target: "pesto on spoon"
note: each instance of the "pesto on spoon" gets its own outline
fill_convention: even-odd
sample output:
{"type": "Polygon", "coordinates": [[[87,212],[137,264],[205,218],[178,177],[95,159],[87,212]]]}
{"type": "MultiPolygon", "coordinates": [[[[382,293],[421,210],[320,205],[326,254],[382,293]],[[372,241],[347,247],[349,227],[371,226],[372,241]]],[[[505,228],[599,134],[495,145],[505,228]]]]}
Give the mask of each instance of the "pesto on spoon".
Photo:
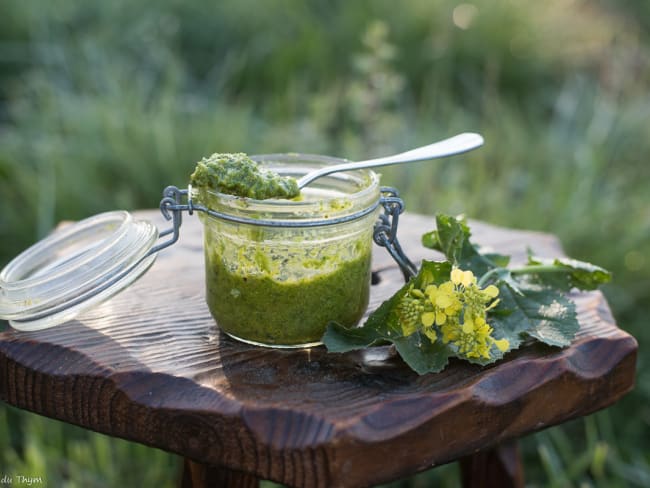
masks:
{"type": "Polygon", "coordinates": [[[264,168],[243,153],[216,153],[197,163],[195,170],[190,178],[192,186],[203,189],[208,189],[223,193],[260,200],[269,199],[291,199],[299,196],[300,192],[296,179],[289,177],[283,177],[273,171],[264,168]]]}

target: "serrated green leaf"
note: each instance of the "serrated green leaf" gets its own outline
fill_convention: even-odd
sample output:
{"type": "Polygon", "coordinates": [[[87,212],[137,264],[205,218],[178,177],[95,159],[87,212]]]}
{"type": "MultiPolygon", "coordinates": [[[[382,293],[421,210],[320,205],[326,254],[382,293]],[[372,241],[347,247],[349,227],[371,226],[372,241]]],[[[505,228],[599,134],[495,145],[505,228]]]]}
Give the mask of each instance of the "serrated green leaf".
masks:
{"type": "Polygon", "coordinates": [[[454,263],[461,258],[462,249],[468,241],[470,234],[469,228],[463,218],[457,218],[443,214],[438,214],[436,217],[436,230],[424,235],[421,242],[426,246],[442,252],[450,262],[454,263]]]}
{"type": "Polygon", "coordinates": [[[467,269],[472,270],[475,276],[479,277],[491,270],[503,266],[497,263],[505,263],[506,267],[509,261],[509,257],[493,253],[484,255],[479,252],[475,246],[470,246],[474,249],[472,253],[464,253],[464,258],[458,262],[458,266],[463,270],[467,269]]]}
{"type": "Polygon", "coordinates": [[[330,322],[322,339],[329,352],[341,353],[376,345],[383,341],[383,337],[375,330],[371,328],[358,327],[348,328],[336,322],[330,322]]]}
{"type": "Polygon", "coordinates": [[[503,267],[503,268],[507,267],[510,261],[510,257],[508,256],[495,253],[483,252],[482,248],[478,247],[477,249],[479,253],[486,260],[494,267],[503,267]]]}
{"type": "Polygon", "coordinates": [[[436,220],[437,229],[423,235],[422,242],[424,246],[443,252],[448,261],[464,270],[470,270],[477,276],[481,276],[491,269],[507,266],[510,257],[498,254],[484,252],[470,241],[471,233],[464,219],[442,214],[437,214],[436,220]]]}
{"type": "Polygon", "coordinates": [[[450,347],[444,344],[439,340],[433,343],[425,336],[418,331],[410,336],[397,338],[394,342],[397,351],[405,362],[415,371],[421,375],[429,373],[442,371],[448,363],[449,357],[454,354],[450,347]]]}
{"type": "Polygon", "coordinates": [[[500,291],[499,296],[501,301],[490,321],[495,331],[495,336],[508,339],[512,348],[517,348],[527,335],[533,337],[544,343],[555,346],[566,346],[570,344],[579,328],[574,304],[563,294],[550,288],[528,284],[520,285],[518,294],[506,282],[500,282],[498,286],[500,291]],[[497,313],[501,311],[510,313],[497,313]]]}
{"type": "MultiPolygon", "coordinates": [[[[404,361],[419,374],[442,371],[451,357],[458,357],[472,363],[486,365],[501,359],[505,353],[499,348],[507,348],[504,339],[508,341],[508,350],[516,349],[529,337],[553,346],[569,346],[579,328],[574,303],[562,292],[571,288],[592,289],[610,280],[611,276],[605,269],[587,263],[563,258],[551,260],[536,258],[529,253],[529,264],[522,268],[508,269],[509,257],[484,250],[470,241],[471,233],[464,219],[439,214],[436,218],[437,229],[422,236],[422,244],[442,252],[448,260],[443,262],[424,261],[417,275],[375,311],[361,327],[350,328],[334,323],[330,323],[322,340],[331,352],[343,352],[387,342],[393,344],[404,361]],[[478,280],[477,287],[483,289],[492,283],[499,287],[498,304],[495,308],[488,308],[487,322],[492,329],[489,333],[489,352],[485,348],[479,353],[467,350],[473,340],[487,340],[472,336],[472,326],[462,332],[461,340],[449,338],[449,329],[443,333],[439,323],[424,327],[423,321],[431,324],[433,302],[428,302],[425,293],[436,293],[436,289],[427,290],[428,285],[439,285],[449,281],[453,266],[472,271],[478,280]],[[437,336],[433,343],[426,335],[437,336]],[[443,337],[451,341],[447,345],[442,341],[443,337]],[[490,357],[469,357],[483,354],[490,357]]],[[[467,307],[471,306],[471,295],[464,295],[467,307]]],[[[454,320],[465,320],[465,316],[459,314],[454,320]]],[[[459,326],[461,322],[449,323],[451,327],[459,326]]]]}
{"type": "Polygon", "coordinates": [[[530,280],[567,291],[574,287],[583,290],[592,290],[596,289],[601,285],[611,280],[611,273],[605,269],[589,263],[568,258],[561,258],[549,259],[537,257],[529,255],[528,265],[533,267],[540,266],[543,268],[553,268],[552,271],[533,273],[529,274],[530,280]]]}
{"type": "Polygon", "coordinates": [[[383,302],[378,309],[373,312],[362,326],[358,327],[347,327],[336,322],[330,322],[327,326],[322,342],[327,348],[329,352],[336,352],[340,353],[363,348],[378,344],[385,341],[390,341],[390,338],[397,335],[401,335],[401,331],[394,329],[395,324],[389,318],[396,304],[404,294],[408,287],[407,283],[394,295],[390,299],[383,302]]]}

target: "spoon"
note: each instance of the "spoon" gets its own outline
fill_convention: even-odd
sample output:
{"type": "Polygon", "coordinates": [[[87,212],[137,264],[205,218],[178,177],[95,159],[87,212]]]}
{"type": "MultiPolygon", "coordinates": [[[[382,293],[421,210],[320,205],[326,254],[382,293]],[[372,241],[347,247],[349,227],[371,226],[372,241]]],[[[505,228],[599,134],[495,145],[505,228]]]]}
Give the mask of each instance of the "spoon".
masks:
{"type": "Polygon", "coordinates": [[[484,141],[481,135],[474,133],[463,133],[450,138],[394,155],[362,161],[344,163],[325,167],[309,172],[297,181],[298,188],[301,189],[316,179],[332,173],[394,164],[412,162],[449,156],[466,152],[481,146],[484,141]]]}

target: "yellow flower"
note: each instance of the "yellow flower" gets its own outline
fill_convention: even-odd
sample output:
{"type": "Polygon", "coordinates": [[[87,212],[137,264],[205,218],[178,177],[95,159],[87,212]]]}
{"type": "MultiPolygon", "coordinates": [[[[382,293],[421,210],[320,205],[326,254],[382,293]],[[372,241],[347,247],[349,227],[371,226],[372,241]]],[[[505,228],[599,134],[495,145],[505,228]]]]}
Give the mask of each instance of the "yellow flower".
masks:
{"type": "Polygon", "coordinates": [[[468,287],[476,283],[477,280],[472,271],[468,270],[464,271],[459,268],[454,268],[451,272],[451,282],[455,285],[461,285],[465,287],[468,287]]]}
{"type": "Polygon", "coordinates": [[[447,343],[451,342],[458,348],[458,352],[463,356],[467,358],[481,359],[491,359],[490,352],[494,344],[501,353],[508,351],[510,345],[508,339],[495,340],[492,336],[493,329],[486,322],[483,317],[475,317],[468,314],[464,316],[464,322],[454,329],[443,330],[443,342],[447,343]]]}
{"type": "Polygon", "coordinates": [[[441,311],[437,311],[436,313],[435,322],[438,325],[443,325],[446,321],[447,320],[447,316],[446,312],[441,311]]]}
{"type": "Polygon", "coordinates": [[[415,289],[411,286],[400,300],[396,308],[399,324],[402,330],[403,336],[409,336],[416,332],[419,328],[421,323],[421,317],[424,311],[424,295],[421,290],[415,289]]]}
{"type": "Polygon", "coordinates": [[[505,352],[509,349],[510,345],[508,340],[506,339],[501,339],[499,340],[494,340],[494,343],[501,352],[505,352]]]}
{"type": "Polygon", "coordinates": [[[494,285],[490,285],[484,289],[480,289],[476,283],[472,283],[472,284],[463,288],[463,302],[469,315],[476,316],[484,316],[486,312],[498,305],[499,301],[498,299],[495,300],[499,293],[499,289],[494,285]]]}
{"type": "Polygon", "coordinates": [[[440,326],[446,323],[449,317],[457,316],[462,309],[462,304],[458,297],[453,283],[449,281],[438,285],[430,285],[426,287],[424,292],[428,299],[427,310],[422,316],[422,322],[424,326],[429,327],[435,325],[440,326]]]}
{"type": "Polygon", "coordinates": [[[434,312],[426,312],[421,315],[421,320],[422,324],[426,327],[429,327],[433,325],[436,320],[436,313],[434,312]]]}
{"type": "Polygon", "coordinates": [[[433,306],[442,309],[453,309],[461,305],[456,295],[453,283],[449,281],[438,286],[434,285],[430,285],[426,287],[425,292],[433,306]]]}
{"type": "Polygon", "coordinates": [[[482,290],[485,295],[491,298],[495,298],[499,293],[499,288],[494,285],[489,285],[489,286],[482,290]]]}
{"type": "Polygon", "coordinates": [[[454,342],[461,354],[468,358],[479,358],[490,359],[490,348],[494,340],[491,336],[492,328],[487,324],[483,318],[479,317],[466,316],[460,332],[454,342]]]}
{"type": "Polygon", "coordinates": [[[463,275],[463,271],[461,269],[454,267],[451,272],[450,276],[452,283],[458,285],[461,283],[463,275]]]}
{"type": "Polygon", "coordinates": [[[442,339],[445,344],[455,341],[458,337],[460,332],[460,325],[457,317],[450,317],[445,323],[440,326],[440,330],[442,333],[442,339]]]}
{"type": "Polygon", "coordinates": [[[424,327],[423,332],[428,339],[433,343],[437,340],[437,334],[434,328],[432,327],[424,327]]]}
{"type": "Polygon", "coordinates": [[[462,332],[465,334],[471,334],[474,330],[474,322],[471,316],[466,316],[464,322],[462,325],[462,332]]]}
{"type": "Polygon", "coordinates": [[[495,285],[490,285],[483,289],[479,288],[476,277],[471,271],[453,268],[449,280],[438,285],[430,284],[433,280],[432,275],[421,282],[421,288],[416,288],[412,284],[397,305],[397,316],[404,336],[409,336],[420,330],[433,344],[440,333],[443,343],[455,346],[460,357],[479,359],[490,359],[490,352],[494,345],[500,352],[506,352],[510,346],[508,339],[495,340],[492,336],[493,329],[486,322],[487,312],[498,304],[499,289],[495,285]]]}

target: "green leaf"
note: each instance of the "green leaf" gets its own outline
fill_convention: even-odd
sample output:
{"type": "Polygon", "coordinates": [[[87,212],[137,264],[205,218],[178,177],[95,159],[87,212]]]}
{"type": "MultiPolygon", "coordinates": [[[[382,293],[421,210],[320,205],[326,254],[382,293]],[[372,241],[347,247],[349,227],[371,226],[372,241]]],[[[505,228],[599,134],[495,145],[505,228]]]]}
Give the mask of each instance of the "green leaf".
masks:
{"type": "MultiPolygon", "coordinates": [[[[374,312],[361,327],[349,328],[333,322],[328,325],[323,341],[331,352],[343,352],[388,342],[393,344],[404,361],[419,374],[442,371],[451,357],[458,357],[472,363],[486,365],[501,359],[505,353],[498,348],[504,344],[495,341],[506,339],[509,345],[508,350],[517,349],[528,337],[553,346],[569,346],[579,328],[574,304],[563,292],[572,288],[593,289],[611,279],[610,273],[597,266],[569,259],[546,260],[529,255],[529,263],[522,268],[508,269],[509,257],[486,251],[470,241],[471,233],[464,219],[439,214],[436,219],[437,229],[423,235],[422,241],[425,246],[442,252],[448,260],[443,262],[424,261],[417,275],[374,312]],[[442,328],[423,328],[421,310],[432,311],[424,292],[429,284],[440,285],[449,280],[453,266],[472,271],[477,278],[479,289],[493,283],[499,288],[498,305],[488,311],[487,323],[492,327],[490,350],[480,353],[490,357],[468,358],[467,351],[460,353],[460,341],[453,340],[446,344],[442,341],[442,328]],[[438,339],[432,342],[425,334],[435,333],[438,339]]],[[[465,307],[470,307],[471,295],[465,295],[465,307]]],[[[457,315],[456,321],[465,316],[457,315]]]]}
{"type": "Polygon", "coordinates": [[[397,351],[405,362],[415,371],[420,375],[428,373],[442,371],[448,363],[448,360],[454,353],[449,346],[444,344],[439,340],[433,343],[425,336],[418,331],[410,336],[397,338],[394,342],[397,351]]]}
{"type": "MultiPolygon", "coordinates": [[[[442,262],[423,260],[419,271],[412,281],[415,287],[424,288],[430,284],[434,284],[438,285],[450,279],[451,270],[452,268],[451,263],[444,261],[442,262]]],[[[404,289],[408,288],[408,285],[403,288],[404,289]]]]}
{"type": "Polygon", "coordinates": [[[513,275],[510,269],[503,267],[499,267],[491,270],[485,275],[480,278],[478,283],[480,287],[484,287],[490,284],[497,284],[501,282],[508,284],[513,291],[519,294],[523,293],[519,290],[520,284],[513,275]]]}
{"type": "Polygon", "coordinates": [[[510,342],[511,348],[518,348],[527,335],[533,337],[540,341],[553,346],[568,346],[571,342],[579,328],[574,304],[563,294],[550,288],[528,284],[520,285],[517,292],[508,284],[500,281],[499,286],[501,302],[492,314],[490,322],[498,338],[507,338],[510,342]]]}
{"type": "Polygon", "coordinates": [[[593,290],[598,288],[602,284],[609,282],[612,276],[610,272],[603,268],[589,263],[568,258],[561,258],[549,259],[529,256],[528,267],[533,269],[537,267],[541,271],[537,272],[527,273],[532,281],[557,288],[566,291],[572,288],[577,288],[583,290],[593,290]]]}
{"type": "Polygon", "coordinates": [[[484,253],[479,245],[477,248],[477,250],[484,260],[488,261],[493,267],[503,267],[503,268],[507,267],[510,261],[510,258],[511,257],[495,253],[484,253]]]}
{"type": "Polygon", "coordinates": [[[500,254],[483,252],[480,248],[470,242],[471,232],[463,217],[456,218],[448,215],[438,214],[436,218],[437,229],[423,235],[422,242],[424,246],[442,252],[451,263],[464,270],[470,270],[477,276],[481,276],[491,269],[508,266],[509,257],[500,254]]]}
{"type": "Polygon", "coordinates": [[[329,352],[336,352],[340,353],[363,348],[378,344],[387,341],[391,341],[391,338],[401,334],[401,330],[395,328],[396,324],[388,319],[395,306],[404,294],[408,288],[408,284],[402,287],[399,291],[388,300],[384,301],[369,317],[363,325],[359,327],[347,327],[336,322],[331,322],[328,324],[324,335],[322,341],[327,348],[329,352]]]}
{"type": "Polygon", "coordinates": [[[400,348],[408,358],[402,356],[407,363],[417,365],[416,371],[438,371],[443,368],[447,361],[448,355],[448,349],[439,347],[428,347],[431,343],[425,336],[421,337],[419,343],[423,344],[422,351],[418,354],[414,349],[416,336],[420,336],[419,332],[407,337],[403,335],[402,330],[395,313],[395,309],[398,303],[411,287],[424,288],[429,284],[439,284],[449,279],[451,268],[451,264],[447,262],[436,262],[424,260],[417,275],[413,278],[388,300],[384,301],[378,309],[370,315],[364,324],[359,327],[346,327],[335,322],[329,323],[322,340],[329,351],[342,353],[386,342],[393,342],[401,356],[400,348]],[[433,357],[425,358],[422,354],[433,357]]]}
{"type": "Polygon", "coordinates": [[[470,234],[470,230],[465,221],[462,217],[457,218],[439,213],[436,217],[436,230],[425,234],[422,238],[422,242],[424,246],[437,250],[443,253],[449,261],[453,263],[458,261],[461,257],[463,248],[468,242],[470,234]]]}
{"type": "Polygon", "coordinates": [[[348,328],[336,322],[330,322],[327,327],[325,334],[322,340],[329,352],[341,353],[363,348],[379,344],[383,339],[382,335],[372,328],[356,327],[358,328],[348,328]]]}

